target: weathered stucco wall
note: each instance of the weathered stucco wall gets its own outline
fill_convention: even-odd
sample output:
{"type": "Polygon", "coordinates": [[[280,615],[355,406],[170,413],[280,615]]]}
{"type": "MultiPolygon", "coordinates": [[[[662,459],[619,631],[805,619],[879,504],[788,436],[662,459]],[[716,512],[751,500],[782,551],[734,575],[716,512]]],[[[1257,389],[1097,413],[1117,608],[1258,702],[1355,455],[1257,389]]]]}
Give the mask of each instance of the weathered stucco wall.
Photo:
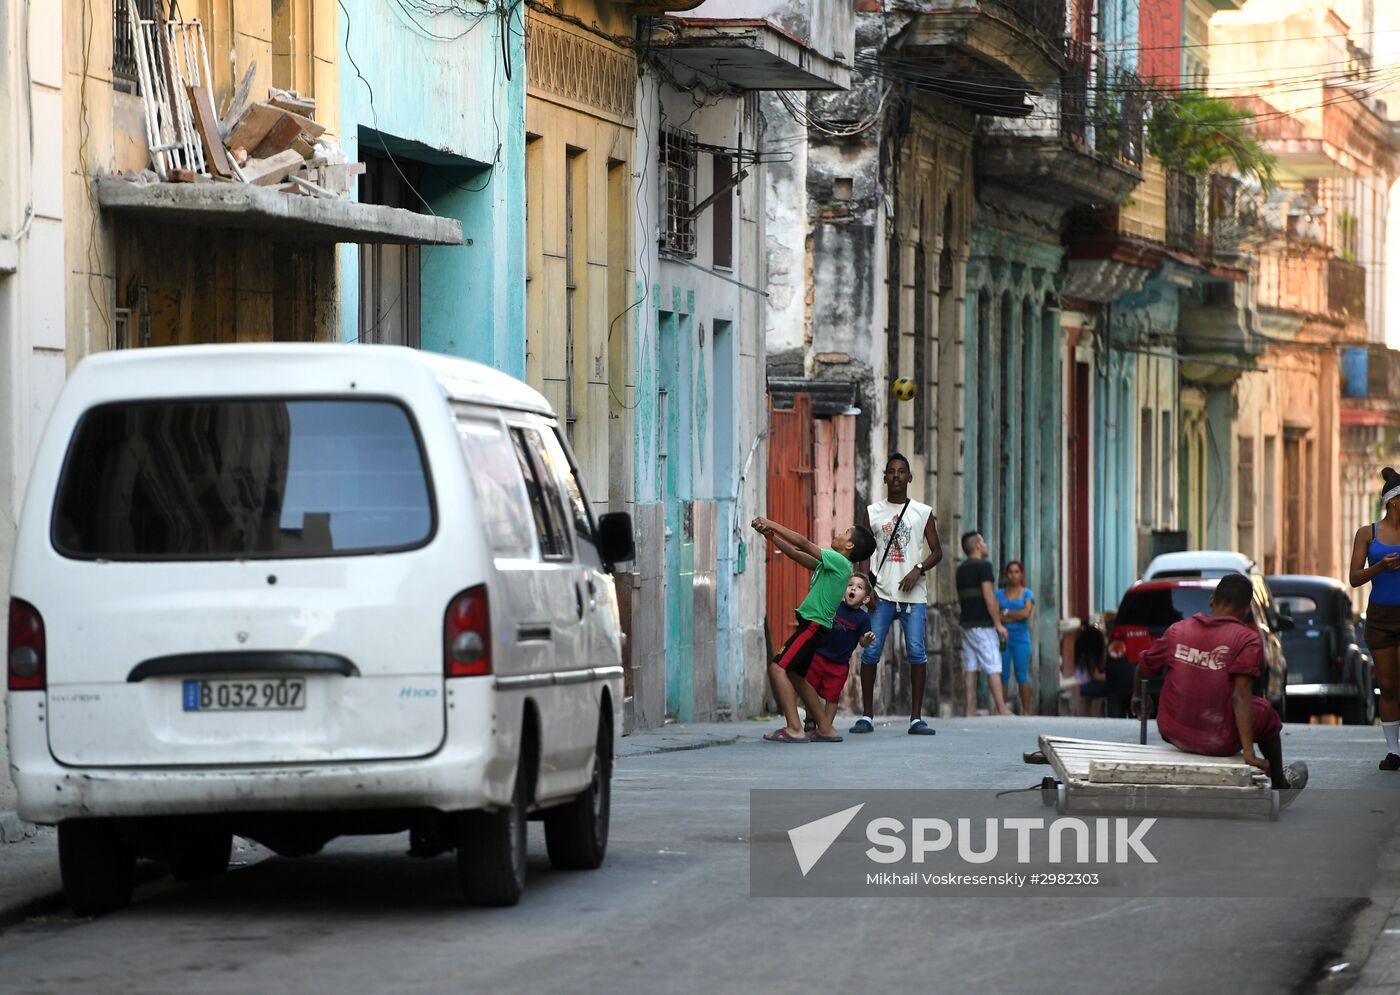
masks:
{"type": "MultiPolygon", "coordinates": [[[[518,377],[525,374],[524,118],[525,74],[522,7],[508,21],[494,14],[466,17],[451,13],[413,18],[397,4],[356,4],[348,25],[342,14],[339,38],[343,68],[338,87],[343,148],[352,161],[360,157],[361,144],[376,154],[390,153],[420,163],[422,200],[413,209],[462,221],[466,245],[423,249],[421,339],[423,348],[480,360],[518,377]],[[501,33],[508,35],[507,53],[502,53],[501,33]]],[[[347,342],[358,338],[360,247],[346,244],[339,252],[343,287],[342,334],[347,342]]]]}

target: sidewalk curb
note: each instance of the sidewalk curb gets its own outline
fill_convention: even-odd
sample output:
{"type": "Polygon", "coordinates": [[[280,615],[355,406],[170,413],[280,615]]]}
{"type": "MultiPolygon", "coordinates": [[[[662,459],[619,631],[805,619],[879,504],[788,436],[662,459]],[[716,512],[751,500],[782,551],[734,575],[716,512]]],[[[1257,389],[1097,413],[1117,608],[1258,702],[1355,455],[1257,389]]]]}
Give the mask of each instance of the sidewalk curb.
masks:
{"type": "Polygon", "coordinates": [[[1376,886],[1371,897],[1359,899],[1340,937],[1340,950],[1316,965],[1314,976],[1305,989],[1315,995],[1370,995],[1375,992],[1395,990],[1392,983],[1377,984],[1375,976],[1385,960],[1394,961],[1400,953],[1400,943],[1391,937],[1398,931],[1386,928],[1400,913],[1400,901],[1393,897],[1400,882],[1400,826],[1378,853],[1376,886]]]}

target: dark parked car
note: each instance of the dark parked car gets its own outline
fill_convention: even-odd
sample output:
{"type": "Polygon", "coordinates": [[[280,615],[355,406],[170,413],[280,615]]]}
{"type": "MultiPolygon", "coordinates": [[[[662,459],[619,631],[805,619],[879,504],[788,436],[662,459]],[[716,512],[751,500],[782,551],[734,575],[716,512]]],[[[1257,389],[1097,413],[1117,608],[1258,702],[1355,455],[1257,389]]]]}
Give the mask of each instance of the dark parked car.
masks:
{"type": "Polygon", "coordinates": [[[1372,657],[1357,633],[1347,588],[1338,581],[1324,576],[1282,575],[1267,578],[1279,613],[1294,620],[1295,627],[1281,636],[1288,661],[1288,689],[1291,717],[1305,722],[1312,713],[1339,713],[1346,724],[1373,724],[1377,709],[1372,657]]]}
{"type": "MultiPolygon", "coordinates": [[[[1108,650],[1109,715],[1123,714],[1113,705],[1124,695],[1130,695],[1133,676],[1141,653],[1150,646],[1175,622],[1209,610],[1209,599],[1218,583],[1217,579],[1171,578],[1136,582],[1124,595],[1110,631],[1108,650]]],[[[1265,668],[1256,684],[1256,694],[1267,697],[1281,718],[1286,718],[1287,700],[1293,689],[1289,685],[1289,663],[1282,648],[1280,634],[1292,627],[1292,622],[1276,615],[1270,590],[1262,577],[1254,574],[1254,601],[1252,613],[1265,647],[1265,668]]],[[[1146,719],[1153,714],[1162,679],[1158,678],[1144,685],[1145,706],[1140,713],[1143,723],[1141,739],[1146,742],[1146,719]]]]}

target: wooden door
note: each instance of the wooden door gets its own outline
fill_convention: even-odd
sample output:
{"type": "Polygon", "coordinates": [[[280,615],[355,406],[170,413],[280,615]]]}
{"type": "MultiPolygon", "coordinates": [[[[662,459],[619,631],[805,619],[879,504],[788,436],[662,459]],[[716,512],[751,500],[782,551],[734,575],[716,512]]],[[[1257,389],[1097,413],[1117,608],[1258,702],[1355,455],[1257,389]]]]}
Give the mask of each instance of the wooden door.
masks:
{"type": "MultiPolygon", "coordinates": [[[[811,536],[813,528],[813,424],[810,395],[800,393],[795,395],[793,408],[789,410],[774,409],[770,401],[769,467],[767,517],[806,536],[811,536]]],[[[772,646],[776,649],[790,632],[794,611],[805,596],[810,582],[810,572],[777,552],[771,544],[767,544],[766,610],[772,646]]]]}

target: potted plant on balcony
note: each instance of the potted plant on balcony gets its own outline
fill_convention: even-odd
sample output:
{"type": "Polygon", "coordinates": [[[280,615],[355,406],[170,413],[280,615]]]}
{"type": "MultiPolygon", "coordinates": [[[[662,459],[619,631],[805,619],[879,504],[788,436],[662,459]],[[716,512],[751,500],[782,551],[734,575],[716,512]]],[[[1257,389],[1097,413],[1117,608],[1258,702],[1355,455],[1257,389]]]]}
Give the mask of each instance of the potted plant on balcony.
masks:
{"type": "Polygon", "coordinates": [[[1221,164],[1230,162],[1241,176],[1253,178],[1267,190],[1273,185],[1276,160],[1248,131],[1255,114],[1225,99],[1212,97],[1198,91],[1163,91],[1152,98],[1146,148],[1169,170],[1174,169],[1198,178],[1203,178],[1221,164]]]}

